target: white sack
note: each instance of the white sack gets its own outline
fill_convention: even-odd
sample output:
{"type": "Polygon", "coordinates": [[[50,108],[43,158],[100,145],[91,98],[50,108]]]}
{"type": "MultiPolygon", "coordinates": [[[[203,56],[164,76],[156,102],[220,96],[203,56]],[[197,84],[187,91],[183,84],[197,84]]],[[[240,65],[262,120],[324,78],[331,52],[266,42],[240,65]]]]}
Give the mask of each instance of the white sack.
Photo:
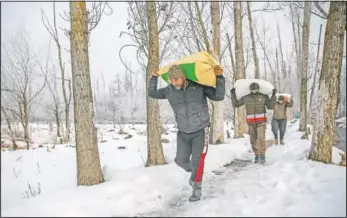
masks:
{"type": "Polygon", "coordinates": [[[269,95],[272,94],[272,89],[273,91],[274,87],[270,82],[260,79],[238,79],[234,84],[235,91],[236,97],[239,100],[243,97],[249,94],[250,94],[250,88],[249,88],[251,83],[255,82],[259,84],[259,92],[265,94],[265,95],[269,95]]]}
{"type": "Polygon", "coordinates": [[[285,93],[276,93],[276,100],[278,100],[278,97],[282,95],[283,96],[288,98],[288,103],[290,101],[292,97],[291,94],[285,93]]]}

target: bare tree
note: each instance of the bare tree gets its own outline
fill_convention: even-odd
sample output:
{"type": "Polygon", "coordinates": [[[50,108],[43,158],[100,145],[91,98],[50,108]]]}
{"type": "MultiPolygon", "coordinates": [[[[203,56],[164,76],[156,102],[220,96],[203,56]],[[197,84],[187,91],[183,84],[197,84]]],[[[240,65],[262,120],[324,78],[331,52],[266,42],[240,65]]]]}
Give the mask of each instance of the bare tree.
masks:
{"type": "Polygon", "coordinates": [[[335,126],[335,120],[337,108],[340,96],[340,81],[343,52],[344,39],[346,28],[346,2],[331,2],[330,5],[328,18],[326,26],[324,41],[323,56],[322,67],[320,75],[319,86],[318,90],[319,94],[319,107],[312,139],[311,148],[309,155],[309,159],[325,163],[331,163],[332,157],[332,148],[335,126]]]}
{"type": "MultiPolygon", "coordinates": [[[[147,67],[148,51],[149,42],[148,35],[148,27],[146,10],[146,6],[145,2],[129,2],[128,13],[128,18],[127,27],[128,31],[121,31],[120,36],[126,35],[131,38],[134,44],[127,44],[122,46],[119,51],[119,57],[122,63],[127,70],[132,73],[135,74],[124,61],[121,55],[123,49],[132,47],[136,49],[136,57],[137,61],[140,65],[142,70],[145,71],[147,67]]],[[[159,54],[160,52],[159,64],[169,56],[170,46],[173,38],[177,37],[174,33],[178,22],[174,15],[176,12],[176,2],[156,2],[156,8],[157,13],[158,25],[159,43],[163,45],[158,49],[160,49],[159,54]]]]}
{"type": "MultiPolygon", "coordinates": [[[[108,2],[104,1],[100,1],[102,2],[92,2],[91,9],[87,9],[87,24],[88,26],[87,30],[88,36],[89,34],[88,40],[90,40],[90,35],[92,31],[93,30],[97,27],[100,22],[103,15],[105,15],[110,16],[113,12],[112,8],[109,6],[108,2]]],[[[71,18],[72,18],[71,12],[68,13],[64,11],[64,14],[60,14],[60,17],[64,20],[68,22],[71,22],[71,18]]],[[[64,29],[60,28],[64,31],[66,37],[70,38],[71,30],[64,29]]],[[[70,52],[69,50],[66,51],[70,52]]],[[[90,43],[90,41],[87,42],[90,43]]]]}
{"type": "Polygon", "coordinates": [[[312,107],[314,91],[315,91],[316,83],[317,74],[319,74],[318,69],[319,71],[319,62],[320,64],[319,57],[320,49],[321,37],[322,25],[321,23],[318,39],[318,46],[317,51],[316,62],[314,70],[313,80],[310,94],[309,111],[310,109],[311,113],[308,114],[308,120],[311,120],[312,116],[312,107]]]}
{"type": "MultiPolygon", "coordinates": [[[[233,85],[235,81],[235,77],[232,75],[236,75],[236,70],[233,54],[231,46],[231,41],[228,33],[227,32],[226,36],[228,44],[228,48],[230,56],[232,69],[231,77],[233,78],[232,81],[232,85],[233,85]]],[[[235,126],[235,107],[233,107],[233,118],[232,116],[233,123],[234,128],[235,126]]]]}
{"type": "Polygon", "coordinates": [[[72,94],[71,87],[71,81],[70,79],[66,79],[65,70],[65,62],[63,62],[62,55],[62,46],[60,42],[57,25],[56,20],[56,13],[55,2],[53,2],[53,27],[50,23],[46,15],[41,8],[41,13],[42,21],[46,29],[52,37],[57,47],[58,53],[58,60],[60,72],[61,80],[61,84],[63,95],[64,102],[65,106],[65,131],[64,135],[63,140],[65,143],[69,141],[70,137],[70,106],[72,94]],[[67,81],[68,83],[69,92],[67,92],[66,83],[67,81]]]}
{"type": "Polygon", "coordinates": [[[278,45],[280,54],[281,62],[281,67],[278,66],[277,68],[278,78],[278,83],[279,91],[281,91],[281,78],[279,77],[283,76],[285,80],[286,78],[286,66],[283,53],[282,42],[281,38],[280,29],[278,21],[277,22],[277,31],[279,43],[278,45]]]}
{"type": "Polygon", "coordinates": [[[6,110],[2,105],[1,107],[1,111],[3,114],[6,121],[7,127],[9,131],[9,135],[11,139],[13,147],[12,146],[13,150],[16,150],[18,146],[17,145],[15,139],[15,134],[13,130],[12,125],[13,119],[11,119],[11,115],[10,117],[6,110]]]}
{"type": "Polygon", "coordinates": [[[197,1],[195,1],[195,8],[199,25],[204,42],[205,46],[205,50],[209,53],[211,54],[212,52],[210,43],[208,37],[206,28],[203,21],[202,14],[202,10],[201,10],[197,1]]]}
{"type": "MultiPolygon", "coordinates": [[[[158,100],[152,99],[147,96],[147,137],[148,153],[146,166],[149,167],[150,166],[166,164],[163,152],[161,141],[161,127],[158,123],[159,117],[159,107],[158,100]]],[[[146,88],[148,88],[149,81],[151,76],[151,71],[154,69],[159,67],[159,37],[158,28],[156,14],[157,16],[155,2],[146,2],[146,6],[147,18],[149,34],[148,59],[146,79],[146,88]]]]}
{"type": "Polygon", "coordinates": [[[310,23],[310,16],[311,2],[305,2],[304,10],[303,31],[302,41],[303,45],[302,48],[303,48],[302,52],[303,56],[302,65],[302,69],[300,96],[300,122],[299,131],[304,131],[306,136],[307,134],[307,102],[307,75],[308,67],[309,49],[309,45],[310,23]]]}
{"type": "MultiPolygon", "coordinates": [[[[243,49],[242,21],[241,12],[242,7],[242,3],[240,2],[234,2],[234,11],[235,33],[235,53],[236,71],[234,76],[235,80],[247,78],[245,76],[244,64],[243,49]]],[[[235,108],[235,118],[234,137],[236,138],[243,137],[243,133],[247,133],[248,129],[245,116],[246,116],[245,106],[242,106],[238,108],[235,108]]]]}
{"type": "Polygon", "coordinates": [[[227,32],[226,36],[228,43],[228,48],[230,55],[232,70],[232,74],[235,74],[236,70],[235,65],[233,54],[231,46],[231,40],[228,33],[227,32]]]}
{"type": "MultiPolygon", "coordinates": [[[[323,7],[325,3],[326,5],[327,1],[315,1],[313,2],[315,7],[312,8],[308,11],[312,14],[318,17],[323,19],[327,19],[328,15],[328,14],[323,8],[323,7]]],[[[295,5],[296,8],[304,9],[304,2],[289,2],[290,6],[293,5],[295,5]]]]}
{"type": "Polygon", "coordinates": [[[101,170],[97,139],[97,134],[94,121],[94,113],[90,75],[88,48],[88,22],[86,4],[85,2],[70,2],[71,26],[71,36],[70,40],[71,50],[71,60],[73,84],[74,108],[76,146],[77,168],[77,185],[94,185],[104,182],[103,174],[101,170]]]}
{"type": "MultiPolygon", "coordinates": [[[[218,102],[211,101],[212,109],[211,124],[210,139],[210,143],[213,144],[219,144],[224,143],[224,101],[218,102]]],[[[220,2],[218,1],[212,1],[211,4],[211,18],[213,29],[213,54],[220,60],[221,39],[220,32],[221,17],[220,14],[220,2]]]]}
{"type": "Polygon", "coordinates": [[[259,60],[256,51],[256,47],[254,34],[252,18],[250,6],[250,3],[248,2],[246,2],[247,7],[248,17],[249,27],[250,33],[252,44],[252,52],[254,61],[255,69],[255,77],[256,79],[260,79],[259,64],[259,60]]]}
{"type": "Polygon", "coordinates": [[[30,107],[46,85],[46,80],[41,84],[37,90],[32,90],[32,86],[35,75],[41,75],[36,73],[35,74],[36,62],[38,54],[32,51],[29,45],[27,32],[23,31],[17,35],[17,38],[12,38],[9,43],[11,48],[9,48],[3,44],[2,52],[3,50],[5,54],[1,58],[6,58],[6,62],[2,60],[1,77],[1,90],[2,94],[10,96],[12,105],[3,106],[7,111],[11,111],[22,126],[24,134],[24,140],[29,151],[31,142],[30,137],[29,129],[30,111],[30,107]]]}
{"type": "MultiPolygon", "coordinates": [[[[272,81],[275,87],[277,84],[276,79],[275,74],[276,76],[276,71],[275,71],[273,66],[268,55],[267,50],[266,48],[268,43],[265,40],[265,33],[266,31],[264,29],[264,39],[263,41],[261,40],[257,30],[256,26],[254,26],[254,31],[256,36],[263,51],[264,57],[264,62],[266,61],[267,62],[271,72],[272,76],[272,81]]],[[[269,78],[267,72],[265,72],[265,79],[268,80],[269,78]]],[[[266,67],[266,64],[263,65],[266,67]]]]}
{"type": "Polygon", "coordinates": [[[275,51],[276,63],[276,71],[278,84],[277,85],[279,92],[281,92],[281,88],[280,77],[280,71],[279,67],[278,54],[277,47],[275,51]]]}
{"type": "Polygon", "coordinates": [[[49,45],[48,54],[46,55],[46,59],[44,67],[38,60],[37,62],[42,75],[44,75],[47,82],[47,86],[52,98],[53,102],[53,104],[48,103],[45,107],[48,111],[50,115],[53,114],[57,129],[55,130],[57,131],[56,136],[60,138],[61,136],[60,120],[61,120],[61,112],[60,100],[57,88],[57,79],[55,76],[55,70],[53,67],[53,71],[50,67],[50,62],[49,64],[50,58],[50,54],[49,56],[50,50],[50,43],[49,45]],[[49,77],[54,81],[49,81],[48,78],[49,77]],[[53,75],[49,75],[51,71],[53,75]],[[52,86],[51,82],[52,84],[53,82],[53,88],[52,86]]]}

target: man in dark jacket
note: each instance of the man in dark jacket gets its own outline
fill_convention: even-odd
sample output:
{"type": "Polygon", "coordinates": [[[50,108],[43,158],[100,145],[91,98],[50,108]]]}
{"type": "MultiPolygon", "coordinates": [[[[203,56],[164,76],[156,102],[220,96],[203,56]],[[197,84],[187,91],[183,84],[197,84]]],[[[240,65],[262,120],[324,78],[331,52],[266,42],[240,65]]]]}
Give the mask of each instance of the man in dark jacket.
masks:
{"type": "Polygon", "coordinates": [[[280,95],[278,98],[278,101],[274,104],[273,111],[273,118],[271,123],[272,129],[272,131],[274,135],[275,140],[275,144],[278,145],[278,129],[280,132],[280,144],[284,146],[284,141],[283,141],[286,130],[287,120],[286,111],[287,113],[287,107],[292,107],[293,103],[292,97],[290,101],[291,102],[285,102],[284,96],[280,95]]]}
{"type": "Polygon", "coordinates": [[[239,107],[245,105],[247,117],[246,118],[249,130],[250,140],[251,146],[252,144],[252,149],[255,154],[255,163],[266,163],[265,157],[266,147],[265,135],[266,127],[266,107],[271,110],[276,100],[276,89],[274,89],[272,95],[271,99],[266,95],[259,92],[259,84],[253,82],[250,86],[251,93],[243,97],[239,100],[236,99],[235,88],[231,89],[231,97],[232,103],[234,107],[239,107]]]}
{"type": "Polygon", "coordinates": [[[180,66],[174,64],[169,70],[168,74],[171,84],[162,89],[157,89],[158,74],[158,70],[154,70],[148,86],[148,96],[155,99],[167,99],[174,112],[178,130],[177,135],[177,151],[175,160],[176,164],[188,172],[192,172],[188,183],[193,187],[193,192],[188,201],[196,201],[201,199],[202,180],[204,167],[204,160],[207,152],[210,121],[207,98],[216,101],[223,101],[225,94],[225,79],[223,75],[223,69],[218,65],[214,69],[216,76],[216,88],[204,86],[187,79],[183,71],[180,66]]]}

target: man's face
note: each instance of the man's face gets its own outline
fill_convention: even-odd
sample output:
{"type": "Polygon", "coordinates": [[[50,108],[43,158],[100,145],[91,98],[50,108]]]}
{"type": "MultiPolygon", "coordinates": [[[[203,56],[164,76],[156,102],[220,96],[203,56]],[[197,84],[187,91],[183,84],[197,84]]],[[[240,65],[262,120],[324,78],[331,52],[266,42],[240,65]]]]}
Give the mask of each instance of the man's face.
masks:
{"type": "Polygon", "coordinates": [[[277,102],[281,103],[279,104],[283,104],[285,102],[281,100],[277,102]]]}
{"type": "Polygon", "coordinates": [[[259,92],[259,90],[257,89],[255,89],[250,91],[252,92],[250,93],[255,94],[259,92]]]}
{"type": "Polygon", "coordinates": [[[185,83],[185,78],[183,77],[179,77],[175,78],[172,78],[171,80],[171,84],[178,90],[182,89],[184,87],[185,83]]]}

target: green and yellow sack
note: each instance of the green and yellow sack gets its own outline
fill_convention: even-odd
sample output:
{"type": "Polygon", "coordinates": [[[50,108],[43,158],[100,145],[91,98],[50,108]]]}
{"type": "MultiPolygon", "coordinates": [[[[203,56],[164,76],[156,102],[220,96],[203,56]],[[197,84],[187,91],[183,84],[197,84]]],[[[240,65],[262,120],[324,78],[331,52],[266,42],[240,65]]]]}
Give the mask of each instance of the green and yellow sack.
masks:
{"type": "Polygon", "coordinates": [[[183,70],[187,79],[198,83],[205,86],[215,87],[216,83],[216,76],[214,72],[214,67],[220,64],[212,55],[205,51],[202,51],[183,58],[177,61],[165,66],[160,69],[158,73],[162,78],[164,80],[168,83],[170,83],[168,76],[168,72],[169,68],[173,65],[179,65],[183,70]]]}

